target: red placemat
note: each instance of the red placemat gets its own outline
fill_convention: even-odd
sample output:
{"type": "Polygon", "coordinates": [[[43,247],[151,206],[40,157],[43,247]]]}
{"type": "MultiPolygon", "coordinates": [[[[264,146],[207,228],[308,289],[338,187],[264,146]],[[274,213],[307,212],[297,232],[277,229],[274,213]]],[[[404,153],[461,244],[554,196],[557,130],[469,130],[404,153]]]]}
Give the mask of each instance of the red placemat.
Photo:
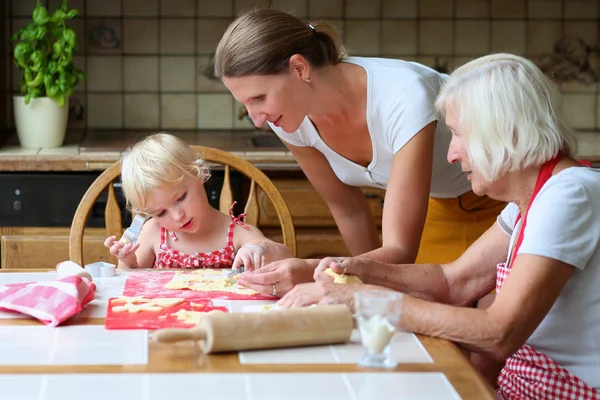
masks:
{"type": "Polygon", "coordinates": [[[172,289],[168,289],[164,287],[172,278],[176,273],[172,271],[146,271],[130,271],[127,276],[123,293],[124,296],[142,296],[147,298],[164,297],[179,297],[189,299],[213,299],[236,300],[274,300],[278,298],[273,296],[260,294],[255,295],[213,291],[207,292],[196,291],[187,289],[176,290],[172,289]]]}
{"type": "Polygon", "coordinates": [[[105,328],[109,330],[128,329],[146,329],[153,330],[165,328],[188,328],[194,326],[193,324],[187,324],[179,320],[174,316],[170,315],[182,309],[201,312],[208,312],[213,310],[228,311],[226,307],[220,306],[214,306],[209,299],[191,300],[186,300],[182,303],[175,306],[165,307],[160,311],[141,311],[136,313],[124,312],[113,312],[111,307],[125,304],[122,302],[112,303],[117,298],[110,298],[107,313],[105,320],[105,328]],[[193,307],[191,303],[195,303],[193,307]]]}

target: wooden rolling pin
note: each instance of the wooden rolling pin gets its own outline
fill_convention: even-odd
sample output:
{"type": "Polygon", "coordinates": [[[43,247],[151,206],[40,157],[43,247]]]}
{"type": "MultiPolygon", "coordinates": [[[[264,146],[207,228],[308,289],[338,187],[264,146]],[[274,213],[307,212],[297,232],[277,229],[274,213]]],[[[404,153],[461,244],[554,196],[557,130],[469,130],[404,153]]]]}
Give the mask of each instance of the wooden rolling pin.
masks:
{"type": "Polygon", "coordinates": [[[329,344],[347,342],[350,338],[354,326],[352,314],[346,306],[342,305],[314,307],[272,311],[260,313],[212,313],[202,316],[197,326],[187,329],[176,329],[172,328],[157,330],[153,335],[153,340],[161,342],[174,342],[186,340],[198,340],[200,347],[205,354],[222,352],[329,344]]]}

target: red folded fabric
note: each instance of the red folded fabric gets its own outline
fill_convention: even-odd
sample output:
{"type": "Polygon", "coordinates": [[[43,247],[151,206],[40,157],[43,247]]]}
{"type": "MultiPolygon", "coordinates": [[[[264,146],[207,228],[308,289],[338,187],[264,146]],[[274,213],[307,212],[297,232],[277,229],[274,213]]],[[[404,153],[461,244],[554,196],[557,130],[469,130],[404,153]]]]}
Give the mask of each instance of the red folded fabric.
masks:
{"type": "Polygon", "coordinates": [[[52,327],[56,326],[82,311],[85,305],[94,299],[96,285],[87,279],[76,276],[68,276],[55,281],[21,283],[9,284],[0,286],[0,308],[16,311],[29,315],[52,327]]]}

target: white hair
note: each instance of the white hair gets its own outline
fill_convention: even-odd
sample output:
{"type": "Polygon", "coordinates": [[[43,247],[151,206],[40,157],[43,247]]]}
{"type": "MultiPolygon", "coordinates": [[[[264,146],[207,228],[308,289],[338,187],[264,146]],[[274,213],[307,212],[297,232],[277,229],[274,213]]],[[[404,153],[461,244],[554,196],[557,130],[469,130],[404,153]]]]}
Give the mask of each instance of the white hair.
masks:
{"type": "Polygon", "coordinates": [[[442,117],[450,107],[457,117],[458,124],[455,128],[467,138],[467,152],[471,166],[489,181],[493,181],[509,171],[516,171],[531,167],[536,167],[551,159],[561,152],[567,156],[573,156],[576,151],[576,141],[573,130],[565,121],[561,109],[561,98],[557,87],[544,73],[529,60],[512,54],[493,54],[470,61],[453,72],[440,91],[435,104],[442,117]]]}
{"type": "Polygon", "coordinates": [[[204,161],[193,148],[180,139],[168,133],[157,133],[144,138],[129,149],[122,157],[121,178],[123,191],[130,209],[135,212],[145,214],[147,213],[147,198],[154,189],[166,187],[180,183],[187,175],[205,182],[210,176],[209,169],[204,161]]]}

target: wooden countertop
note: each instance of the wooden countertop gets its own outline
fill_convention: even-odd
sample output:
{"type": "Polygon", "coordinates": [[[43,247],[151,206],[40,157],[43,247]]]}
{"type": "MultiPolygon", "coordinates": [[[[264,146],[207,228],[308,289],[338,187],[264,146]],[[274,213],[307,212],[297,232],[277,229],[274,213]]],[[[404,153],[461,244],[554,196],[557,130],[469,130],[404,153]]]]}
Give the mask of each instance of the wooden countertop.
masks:
{"type": "MultiPolygon", "coordinates": [[[[73,131],[68,133],[65,143],[62,147],[51,149],[31,149],[19,147],[14,135],[5,147],[0,148],[0,171],[102,171],[120,158],[123,150],[149,132],[98,131],[90,132],[73,131]]],[[[255,164],[262,169],[283,170],[287,169],[298,170],[299,167],[291,153],[277,141],[273,134],[256,131],[187,131],[175,133],[190,144],[217,148],[228,151],[255,164]],[[255,145],[257,141],[262,141],[264,145],[259,147],[255,145]]],[[[600,164],[600,132],[577,133],[579,148],[578,158],[600,164]]]]}

